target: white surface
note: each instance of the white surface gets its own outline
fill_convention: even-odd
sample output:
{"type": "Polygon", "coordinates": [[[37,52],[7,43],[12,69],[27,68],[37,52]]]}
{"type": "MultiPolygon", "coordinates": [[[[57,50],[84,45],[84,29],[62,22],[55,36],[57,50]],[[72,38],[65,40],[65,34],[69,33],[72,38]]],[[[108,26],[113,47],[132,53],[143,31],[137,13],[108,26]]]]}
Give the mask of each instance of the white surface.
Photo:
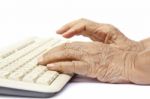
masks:
{"type": "MultiPolygon", "coordinates": [[[[65,23],[75,19],[81,18],[82,17],[97,21],[98,22],[102,22],[114,24],[116,26],[126,35],[130,38],[135,40],[139,40],[150,36],[150,23],[149,0],[0,0],[0,48],[3,48],[19,40],[32,36],[43,36],[41,37],[55,36],[55,30],[56,30],[65,23]]],[[[134,98],[138,99],[142,98],[146,99],[150,99],[149,90],[150,92],[150,86],[125,85],[119,84],[121,85],[107,84],[102,84],[94,81],[89,83],[89,80],[85,82],[75,82],[68,85],[61,93],[54,97],[54,98],[58,99],[77,98],[85,99],[90,98],[114,99],[127,98],[134,98]]],[[[4,97],[0,96],[0,99],[5,98],[13,98],[11,97],[4,97]]],[[[78,39],[82,37],[76,37],[78,39]]]]}

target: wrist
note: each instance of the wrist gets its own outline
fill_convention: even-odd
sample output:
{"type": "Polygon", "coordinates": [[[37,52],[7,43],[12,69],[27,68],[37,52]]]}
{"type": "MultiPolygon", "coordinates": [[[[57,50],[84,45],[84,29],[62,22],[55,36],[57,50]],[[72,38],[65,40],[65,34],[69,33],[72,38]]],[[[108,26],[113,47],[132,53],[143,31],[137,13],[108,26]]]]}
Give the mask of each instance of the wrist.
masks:
{"type": "Polygon", "coordinates": [[[141,51],[145,49],[145,48],[142,42],[140,42],[129,40],[130,44],[129,42],[129,48],[130,46],[129,50],[134,51],[140,52],[141,51]]]}
{"type": "Polygon", "coordinates": [[[122,41],[119,42],[122,42],[120,46],[120,50],[121,49],[125,51],[134,52],[139,52],[144,50],[145,48],[142,42],[134,41],[129,39],[125,37],[122,37],[122,41]],[[124,38],[124,39],[123,40],[123,38],[124,38]]]}
{"type": "Polygon", "coordinates": [[[128,83],[132,82],[131,77],[130,77],[132,72],[132,68],[134,68],[134,63],[136,55],[135,53],[123,52],[125,51],[118,50],[116,54],[113,53],[114,55],[110,57],[109,56],[109,61],[107,58],[107,62],[106,64],[108,65],[104,65],[104,64],[101,66],[99,67],[101,67],[98,72],[97,77],[98,80],[103,82],[118,83],[128,83]]]}
{"type": "Polygon", "coordinates": [[[133,70],[132,71],[132,81],[137,84],[150,84],[150,60],[149,62],[150,56],[149,58],[150,54],[150,50],[148,49],[145,50],[139,53],[135,59],[135,65],[133,70]]]}
{"type": "Polygon", "coordinates": [[[135,62],[137,55],[137,53],[131,52],[127,52],[125,57],[124,60],[124,69],[123,73],[124,77],[129,81],[127,82],[135,83],[134,77],[135,79],[134,75],[135,69],[135,62]]]}

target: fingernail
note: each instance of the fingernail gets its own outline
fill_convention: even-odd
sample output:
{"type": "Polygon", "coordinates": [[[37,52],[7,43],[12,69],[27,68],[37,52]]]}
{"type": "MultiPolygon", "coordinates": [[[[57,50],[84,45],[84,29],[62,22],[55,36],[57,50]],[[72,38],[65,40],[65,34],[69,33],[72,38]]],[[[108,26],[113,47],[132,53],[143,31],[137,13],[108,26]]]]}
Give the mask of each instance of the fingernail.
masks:
{"type": "Polygon", "coordinates": [[[56,65],[54,64],[48,64],[47,67],[54,67],[56,65]]]}
{"type": "Polygon", "coordinates": [[[43,60],[43,57],[41,57],[37,60],[40,62],[43,62],[44,58],[43,60]]]}
{"type": "Polygon", "coordinates": [[[57,30],[56,33],[59,34],[60,34],[60,30],[57,30]]]}

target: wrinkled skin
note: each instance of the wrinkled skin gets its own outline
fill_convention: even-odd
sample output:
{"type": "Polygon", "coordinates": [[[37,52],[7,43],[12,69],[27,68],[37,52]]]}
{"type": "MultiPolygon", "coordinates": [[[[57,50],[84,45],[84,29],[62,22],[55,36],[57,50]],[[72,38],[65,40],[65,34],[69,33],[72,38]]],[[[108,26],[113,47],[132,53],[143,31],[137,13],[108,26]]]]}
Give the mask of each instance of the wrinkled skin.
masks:
{"type": "Polygon", "coordinates": [[[120,49],[128,51],[140,51],[144,49],[143,44],[141,42],[137,42],[129,39],[124,35],[115,27],[113,25],[107,24],[98,23],[85,19],[81,19],[74,21],[67,24],[60,28],[57,32],[57,33],[63,35],[65,38],[69,38],[76,35],[81,35],[86,36],[93,40],[93,41],[97,41],[102,42],[106,44],[111,44],[109,45],[114,46],[120,49]]]}
{"type": "Polygon", "coordinates": [[[123,71],[127,69],[124,68],[128,68],[130,67],[126,67],[124,64],[128,65],[132,65],[128,62],[129,60],[126,60],[127,55],[127,54],[129,54],[115,48],[108,46],[110,45],[103,44],[99,42],[75,42],[73,43],[67,43],[57,47],[53,49],[47,53],[43,55],[44,61],[42,61],[42,64],[47,64],[48,68],[52,70],[57,70],[61,72],[68,73],[74,73],[89,77],[96,78],[101,81],[106,82],[116,83],[125,82],[129,82],[128,79],[128,72],[130,71],[123,71]],[[125,63],[125,59],[127,62],[127,63],[125,63]],[[53,63],[53,65],[51,64],[48,63],[53,63]]]}
{"type": "Polygon", "coordinates": [[[117,83],[127,83],[146,84],[150,84],[150,61],[149,63],[150,57],[150,39],[143,40],[139,42],[136,42],[131,40],[126,37],[117,29],[114,26],[106,24],[102,24],[96,23],[85,19],[81,19],[76,21],[75,21],[68,24],[64,26],[57,31],[57,33],[63,35],[64,37],[69,38],[75,35],[83,35],[88,37],[92,39],[94,41],[92,42],[80,42],[66,43],[56,47],[52,49],[43,55],[39,60],[39,64],[46,65],[47,65],[48,69],[53,70],[54,70],[65,73],[73,73],[93,78],[95,78],[102,82],[117,83]]]}

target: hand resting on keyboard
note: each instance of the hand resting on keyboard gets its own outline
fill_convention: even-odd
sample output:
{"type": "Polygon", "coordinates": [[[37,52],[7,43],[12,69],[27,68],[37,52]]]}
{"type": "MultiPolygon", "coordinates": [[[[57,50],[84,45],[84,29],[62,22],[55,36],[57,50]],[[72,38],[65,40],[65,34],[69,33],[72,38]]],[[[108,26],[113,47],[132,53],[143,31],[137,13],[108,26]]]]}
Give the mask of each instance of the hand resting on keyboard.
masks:
{"type": "Polygon", "coordinates": [[[51,71],[46,68],[46,66],[38,65],[37,62],[38,57],[40,56],[47,51],[55,46],[60,44],[66,42],[65,40],[53,38],[44,39],[35,37],[36,38],[31,38],[24,41],[20,42],[13,46],[6,49],[1,52],[0,53],[0,94],[9,95],[25,96],[34,97],[48,97],[52,96],[57,93],[61,91],[61,90],[67,83],[71,78],[72,76],[70,75],[59,73],[55,71],[51,71]]]}
{"type": "Polygon", "coordinates": [[[90,37],[90,38],[95,41],[91,42],[80,42],[66,43],[64,44],[51,49],[50,51],[45,54],[39,59],[39,63],[42,64],[47,65],[48,69],[53,70],[59,71],[65,73],[74,73],[85,76],[95,78],[102,82],[117,83],[127,83],[146,84],[150,84],[150,66],[149,68],[150,62],[148,61],[150,54],[149,56],[150,50],[145,48],[147,47],[144,45],[144,41],[140,42],[136,42],[131,40],[127,38],[118,30],[114,27],[110,25],[105,24],[101,24],[95,23],[91,21],[83,19],[82,19],[70,23],[62,27],[58,32],[60,34],[67,38],[71,37],[77,34],[82,34],[82,35],[90,37]]]}

